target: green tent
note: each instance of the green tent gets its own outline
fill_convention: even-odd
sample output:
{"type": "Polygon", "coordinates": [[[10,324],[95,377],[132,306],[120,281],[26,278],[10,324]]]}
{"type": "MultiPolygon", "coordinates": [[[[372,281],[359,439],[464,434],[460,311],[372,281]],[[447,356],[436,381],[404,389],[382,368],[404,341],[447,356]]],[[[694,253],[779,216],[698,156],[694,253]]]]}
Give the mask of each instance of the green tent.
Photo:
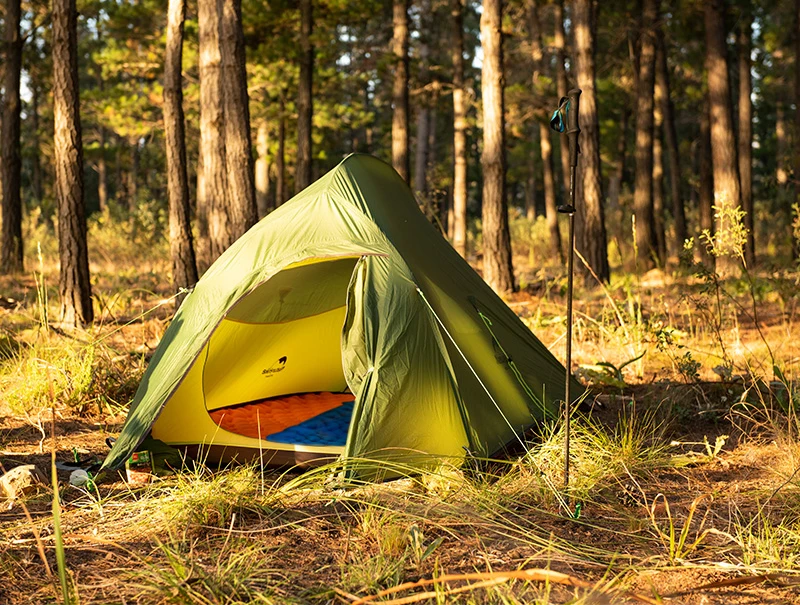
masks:
{"type": "Polygon", "coordinates": [[[214,459],[266,455],[277,464],[335,455],[374,459],[390,457],[418,466],[437,458],[463,459],[465,455],[488,456],[498,452],[538,421],[553,416],[564,393],[564,367],[441,236],[420,211],[408,186],[389,165],[368,155],[351,155],[318,181],[255,225],[215,262],[184,301],[164,335],[139,386],[123,429],[102,467],[119,468],[147,435],[214,459]]]}

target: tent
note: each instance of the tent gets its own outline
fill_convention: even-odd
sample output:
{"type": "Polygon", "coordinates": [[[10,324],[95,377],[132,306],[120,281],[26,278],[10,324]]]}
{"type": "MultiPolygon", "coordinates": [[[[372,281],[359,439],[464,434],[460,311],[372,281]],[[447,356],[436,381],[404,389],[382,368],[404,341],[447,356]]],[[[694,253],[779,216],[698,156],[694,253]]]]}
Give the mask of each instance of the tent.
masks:
{"type": "Polygon", "coordinates": [[[119,468],[147,436],[215,458],[266,456],[276,464],[336,455],[373,459],[395,456],[416,466],[425,463],[413,456],[462,458],[466,455],[487,456],[498,452],[532,425],[554,415],[564,394],[564,367],[448,243],[421,212],[409,187],[389,165],[368,155],[353,154],[305,190],[264,218],[221,255],[182,303],[153,356],[136,393],[126,421],[103,467],[119,468]]]}

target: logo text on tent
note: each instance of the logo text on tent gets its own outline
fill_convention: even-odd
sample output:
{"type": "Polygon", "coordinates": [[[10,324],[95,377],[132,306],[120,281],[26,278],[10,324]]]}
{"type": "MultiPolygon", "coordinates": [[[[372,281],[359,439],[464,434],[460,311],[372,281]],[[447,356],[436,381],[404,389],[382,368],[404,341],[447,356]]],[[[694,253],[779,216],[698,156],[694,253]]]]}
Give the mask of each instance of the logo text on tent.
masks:
{"type": "Polygon", "coordinates": [[[287,357],[283,355],[278,361],[268,368],[263,369],[261,374],[268,378],[281,371],[285,368],[287,357]]]}

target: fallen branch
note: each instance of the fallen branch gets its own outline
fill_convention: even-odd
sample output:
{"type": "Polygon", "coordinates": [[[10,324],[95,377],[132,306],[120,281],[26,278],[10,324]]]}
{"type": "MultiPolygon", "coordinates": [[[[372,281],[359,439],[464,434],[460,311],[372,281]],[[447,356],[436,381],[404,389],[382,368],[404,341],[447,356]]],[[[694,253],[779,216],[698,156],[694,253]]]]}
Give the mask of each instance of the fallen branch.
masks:
{"type": "MultiPolygon", "coordinates": [[[[545,569],[518,570],[491,572],[477,572],[461,574],[447,574],[433,578],[422,579],[414,582],[407,582],[365,597],[361,597],[351,601],[350,605],[364,605],[386,596],[421,587],[452,582],[463,582],[476,581],[475,583],[449,590],[445,594],[445,596],[497,585],[512,580],[518,580],[538,582],[546,582],[581,588],[590,589],[596,587],[592,583],[570,575],[545,569]]],[[[381,602],[381,605],[406,605],[419,602],[442,594],[435,592],[426,592],[381,602]]],[[[660,602],[647,596],[624,592],[625,597],[649,604],[655,605],[660,602]]]]}

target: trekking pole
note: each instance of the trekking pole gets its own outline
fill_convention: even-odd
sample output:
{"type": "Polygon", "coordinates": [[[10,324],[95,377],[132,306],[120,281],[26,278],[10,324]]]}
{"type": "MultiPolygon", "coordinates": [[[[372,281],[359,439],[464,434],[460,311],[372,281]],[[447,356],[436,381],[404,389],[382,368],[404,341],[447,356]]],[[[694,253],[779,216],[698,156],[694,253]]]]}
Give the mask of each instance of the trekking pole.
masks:
{"type": "Polygon", "coordinates": [[[580,132],[579,119],[579,104],[582,91],[578,89],[573,89],[568,92],[568,96],[561,99],[559,107],[553,115],[550,126],[555,130],[568,136],[569,151],[570,177],[569,204],[561,204],[558,208],[559,213],[567,214],[569,218],[568,229],[568,251],[567,268],[568,274],[567,293],[566,372],[563,417],[565,432],[564,455],[564,483],[565,489],[569,487],[570,471],[570,452],[571,386],[571,370],[573,315],[574,231],[575,198],[576,180],[579,149],[578,137],[580,132]]]}

